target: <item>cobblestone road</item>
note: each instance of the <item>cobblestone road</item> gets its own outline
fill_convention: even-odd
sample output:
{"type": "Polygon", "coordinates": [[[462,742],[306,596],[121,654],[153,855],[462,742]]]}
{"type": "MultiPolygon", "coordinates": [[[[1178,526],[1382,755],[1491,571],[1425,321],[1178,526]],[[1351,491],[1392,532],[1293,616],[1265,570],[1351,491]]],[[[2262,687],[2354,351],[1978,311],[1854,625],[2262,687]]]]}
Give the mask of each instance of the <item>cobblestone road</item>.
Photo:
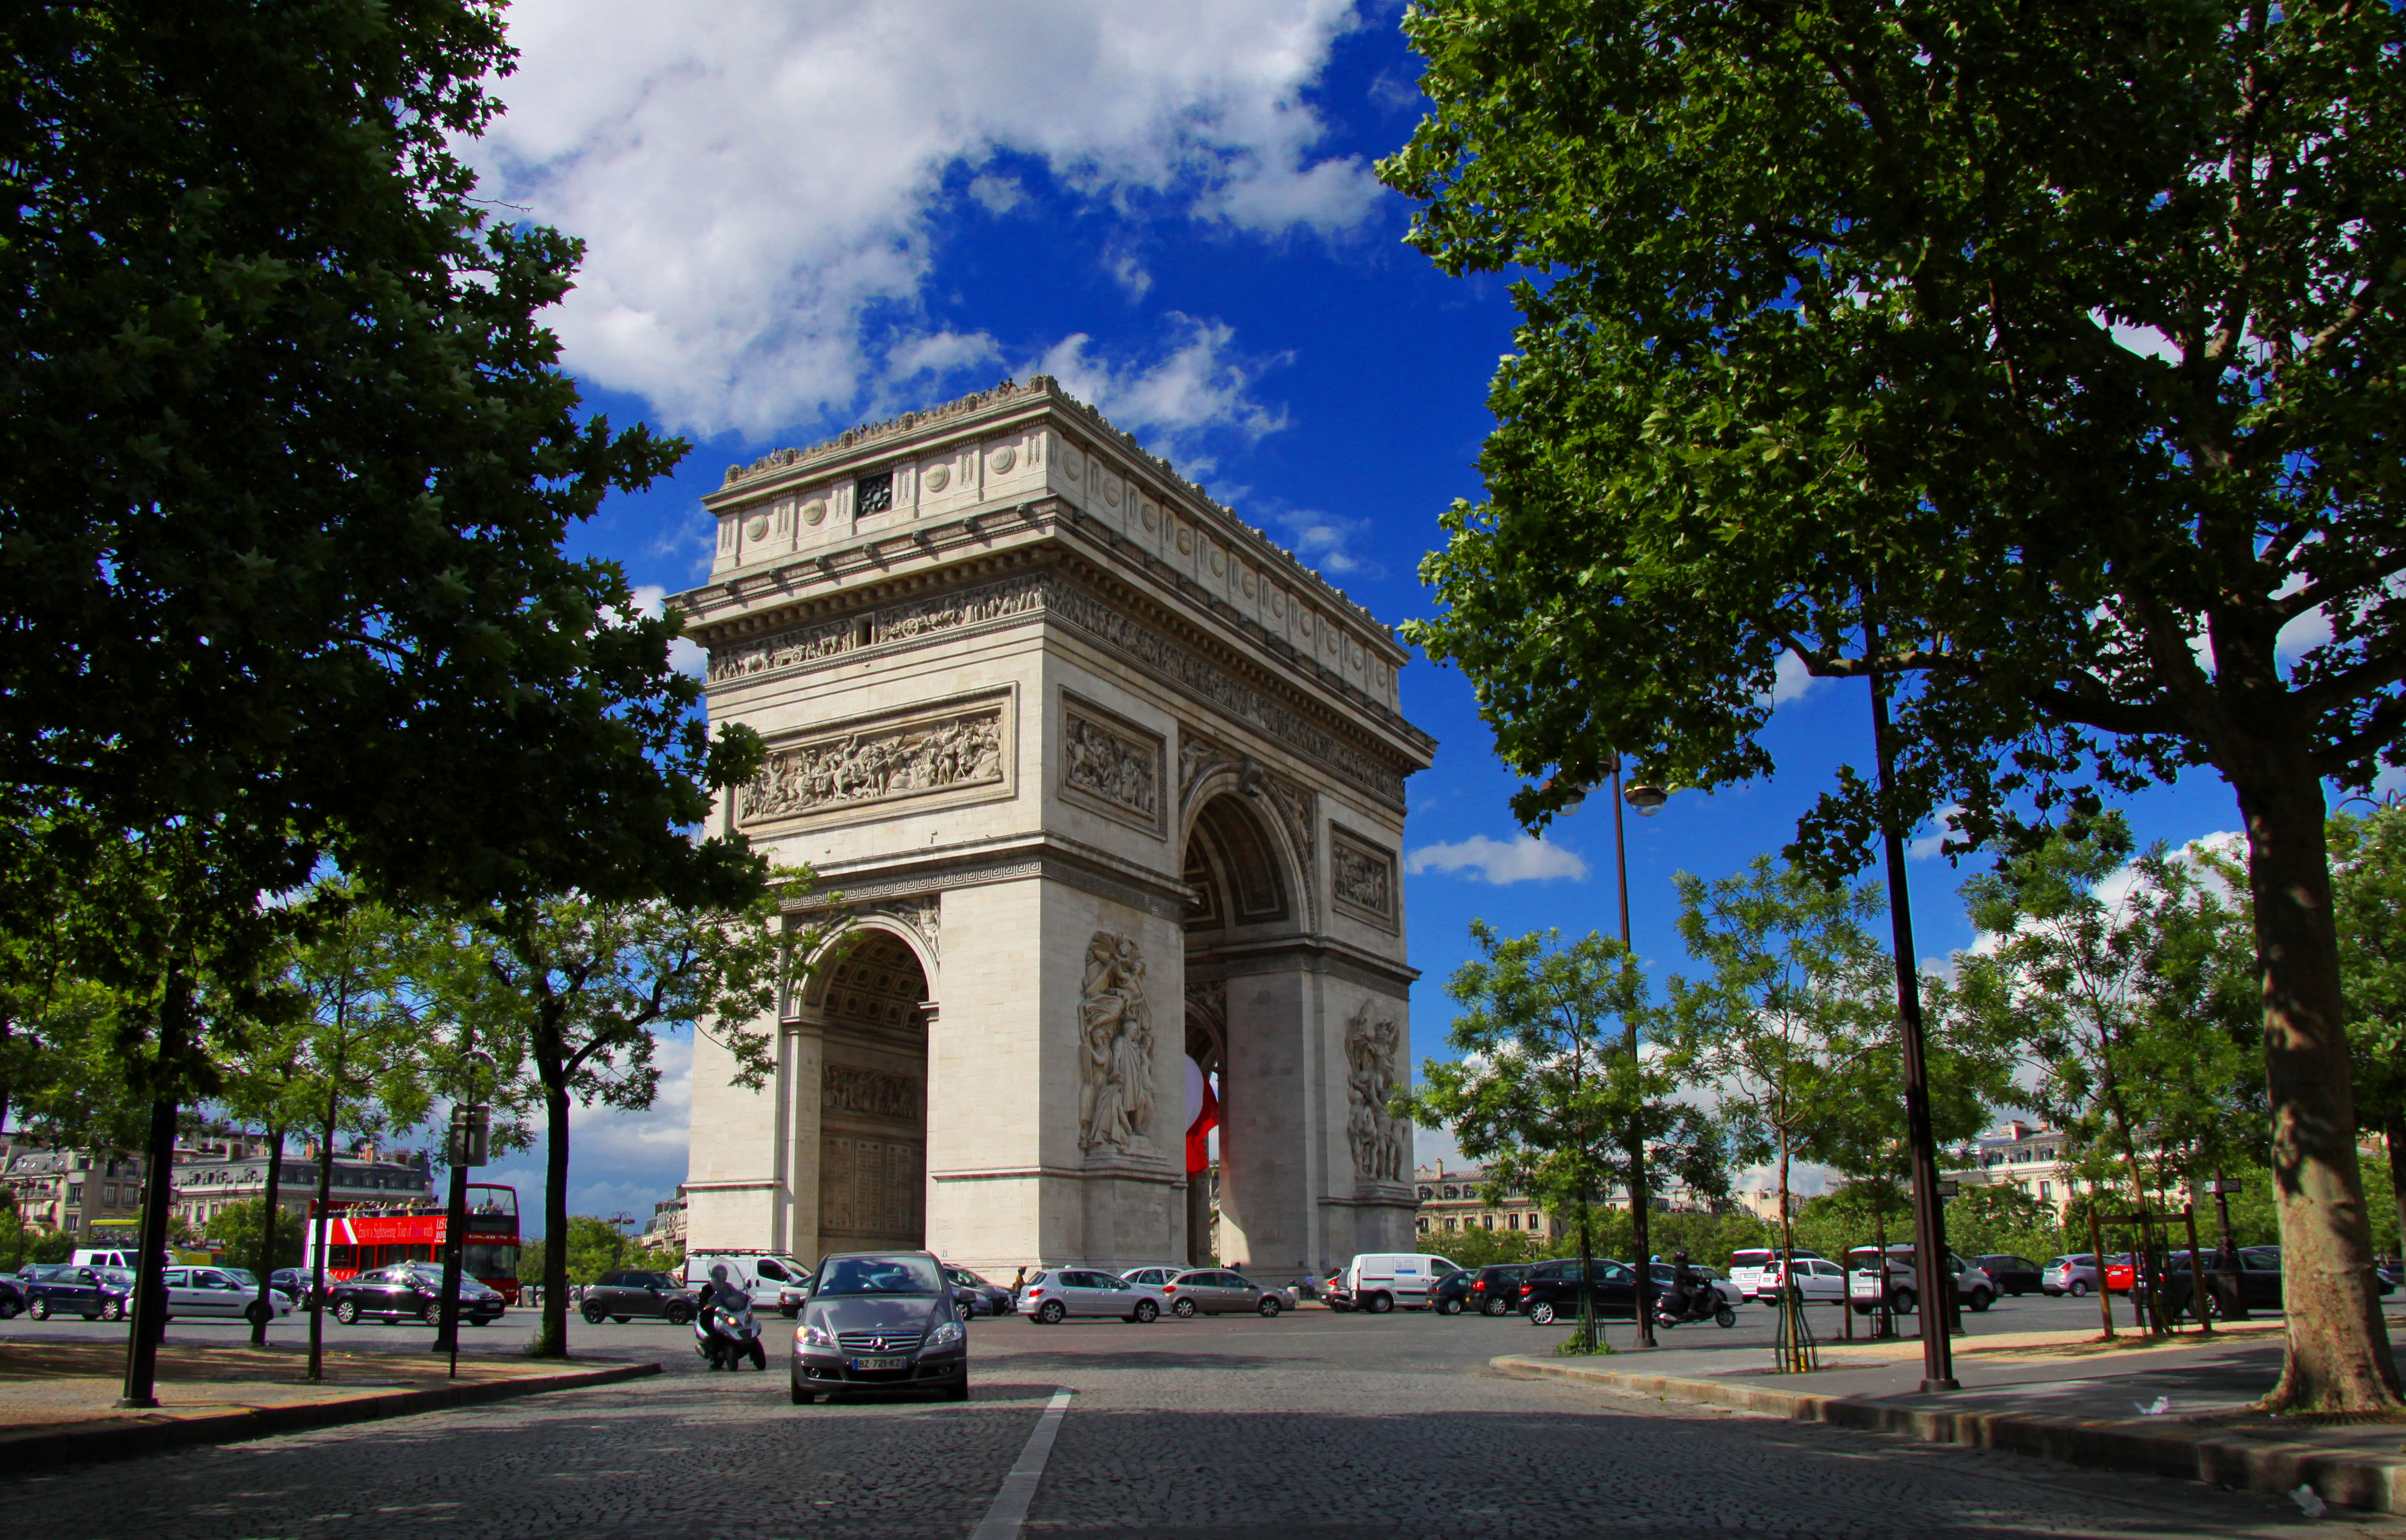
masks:
{"type": "Polygon", "coordinates": [[[1012,1320],[975,1326],[976,1392],[968,1406],[883,1403],[790,1407],[779,1360],[767,1376],[700,1374],[674,1332],[636,1327],[582,1342],[663,1360],[671,1373],[631,1385],[0,1481],[0,1531],[197,1540],[296,1540],[355,1535],[518,1537],[967,1536],[984,1514],[1055,1388],[1076,1392],[1027,1519],[1026,1535],[1184,1537],[1662,1536],[2252,1536],[2305,1533],[2406,1537],[2406,1525],[2334,1514],[2311,1523],[2283,1500],[2149,1478],[2082,1473],[2019,1457],[1945,1449],[1482,1376],[1486,1357],[1536,1345],[1521,1322],[1301,1315],[1268,1323],[1251,1319],[1037,1328],[1012,1320]]]}

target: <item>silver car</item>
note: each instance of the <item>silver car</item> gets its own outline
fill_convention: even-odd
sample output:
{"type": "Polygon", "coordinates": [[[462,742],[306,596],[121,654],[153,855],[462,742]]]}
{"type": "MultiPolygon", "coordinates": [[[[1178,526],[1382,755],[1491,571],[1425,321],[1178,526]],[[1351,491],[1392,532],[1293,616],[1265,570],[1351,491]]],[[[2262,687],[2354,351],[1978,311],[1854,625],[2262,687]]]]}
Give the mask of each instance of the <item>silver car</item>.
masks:
{"type": "Polygon", "coordinates": [[[969,1335],[955,1314],[954,1291],[941,1261],[927,1252],[836,1254],[824,1258],[800,1320],[789,1371],[791,1402],[807,1406],[823,1393],[900,1391],[935,1392],[950,1401],[966,1401],[969,1389],[969,1335]]]}
{"type": "Polygon", "coordinates": [[[1182,1319],[1200,1314],[1252,1313],[1274,1320],[1287,1305],[1282,1293],[1261,1286],[1236,1272],[1224,1269],[1195,1269],[1179,1273],[1159,1287],[1172,1313],[1182,1319]]]}
{"type": "Polygon", "coordinates": [[[1115,1318],[1137,1323],[1152,1323],[1165,1308],[1165,1296],[1160,1287],[1135,1283],[1100,1268],[1046,1267],[1030,1272],[1014,1299],[1014,1308],[1035,1324],[1056,1324],[1071,1317],[1115,1318]]]}
{"type": "Polygon", "coordinates": [[[2094,1292],[2099,1284],[2099,1275],[2094,1253],[2055,1255],[2041,1269],[2041,1292],[2051,1298],[2069,1294],[2078,1298],[2094,1292]]]}

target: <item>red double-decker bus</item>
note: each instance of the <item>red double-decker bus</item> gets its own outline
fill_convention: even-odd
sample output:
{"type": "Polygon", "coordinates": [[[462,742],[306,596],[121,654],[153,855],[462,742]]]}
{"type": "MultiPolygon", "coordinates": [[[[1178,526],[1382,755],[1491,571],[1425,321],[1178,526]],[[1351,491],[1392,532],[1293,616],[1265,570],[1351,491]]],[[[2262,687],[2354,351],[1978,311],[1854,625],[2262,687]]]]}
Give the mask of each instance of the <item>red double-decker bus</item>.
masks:
{"type": "MultiPolygon", "coordinates": [[[[440,1262],[446,1240],[446,1216],[443,1208],[335,1201],[328,1204],[323,1279],[328,1285],[376,1268],[406,1261],[440,1262]]],[[[516,1189],[499,1184],[470,1183],[462,1264],[465,1274],[498,1291],[511,1306],[517,1302],[518,1217],[516,1189]]],[[[318,1230],[313,1205],[312,1221],[305,1233],[303,1274],[309,1277],[315,1264],[318,1230]]]]}

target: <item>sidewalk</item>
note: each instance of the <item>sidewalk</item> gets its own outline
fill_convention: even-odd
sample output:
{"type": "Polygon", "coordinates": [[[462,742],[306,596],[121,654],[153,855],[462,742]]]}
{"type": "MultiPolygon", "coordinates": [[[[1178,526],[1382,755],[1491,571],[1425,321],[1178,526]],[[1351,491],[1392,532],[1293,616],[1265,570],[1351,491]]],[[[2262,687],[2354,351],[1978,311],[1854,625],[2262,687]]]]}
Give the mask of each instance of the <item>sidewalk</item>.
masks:
{"type": "Polygon", "coordinates": [[[23,1474],[60,1462],[122,1458],[192,1444],[230,1442],[318,1427],[480,1404],[540,1392],[611,1383],[658,1373],[658,1363],[591,1360],[550,1361],[476,1355],[460,1359],[459,1379],[446,1378],[446,1362],[427,1354],[326,1352],[322,1383],[305,1382],[305,1352],[298,1347],[250,1348],[169,1344],[160,1349],[156,1410],[127,1410],[114,1406],[123,1380],[124,1347],[108,1341],[0,1342],[0,1468],[23,1474]]]}
{"type": "Polygon", "coordinates": [[[2277,1321],[2230,1323],[2207,1338],[2192,1333],[2152,1342],[2125,1335],[2114,1345],[2074,1332],[2031,1332],[1956,1340],[1957,1392],[1922,1395],[1919,1340],[1823,1343],[1820,1371],[1806,1375],[1774,1374],[1764,1349],[1666,1347],[1587,1360],[1509,1354],[1491,1362],[1504,1375],[1566,1379],[1614,1393],[1707,1405],[1933,1442],[2005,1449],[2095,1467],[2144,1471],[2256,1491],[2288,1491],[2307,1483],[2328,1502],[2386,1514],[2406,1512],[2406,1422],[2336,1424],[2266,1416],[2250,1408],[2279,1378],[2282,1326],[2277,1321]]]}

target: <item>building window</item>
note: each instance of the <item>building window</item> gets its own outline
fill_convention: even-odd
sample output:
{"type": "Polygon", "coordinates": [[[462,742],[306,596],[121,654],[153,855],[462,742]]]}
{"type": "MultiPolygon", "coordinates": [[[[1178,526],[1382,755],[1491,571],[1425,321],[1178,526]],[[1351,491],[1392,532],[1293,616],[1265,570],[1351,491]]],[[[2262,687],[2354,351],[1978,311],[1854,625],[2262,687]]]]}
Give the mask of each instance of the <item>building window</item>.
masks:
{"type": "Polygon", "coordinates": [[[862,478],[856,484],[856,517],[887,511],[891,508],[893,498],[893,474],[889,471],[875,475],[862,478]]]}
{"type": "Polygon", "coordinates": [[[1429,1228],[1429,1221],[1424,1216],[1417,1220],[1416,1230],[1424,1234],[1429,1228]]]}
{"type": "Polygon", "coordinates": [[[1491,1213],[1484,1216],[1483,1221],[1483,1227],[1492,1230],[1494,1226],[1494,1216],[1491,1213]]]}
{"type": "Polygon", "coordinates": [[[1422,1186],[1418,1189],[1418,1196],[1422,1201],[1427,1201],[1435,1195],[1432,1187],[1422,1186]]]}
{"type": "Polygon", "coordinates": [[[66,1195],[66,1201],[70,1203],[78,1203],[81,1201],[83,1193],[82,1183],[71,1183],[67,1185],[66,1195]]]}
{"type": "Polygon", "coordinates": [[[2049,1181],[2042,1180],[2039,1184],[2039,1196],[2042,1201],[2051,1201],[2051,1185],[2049,1181]]]}

